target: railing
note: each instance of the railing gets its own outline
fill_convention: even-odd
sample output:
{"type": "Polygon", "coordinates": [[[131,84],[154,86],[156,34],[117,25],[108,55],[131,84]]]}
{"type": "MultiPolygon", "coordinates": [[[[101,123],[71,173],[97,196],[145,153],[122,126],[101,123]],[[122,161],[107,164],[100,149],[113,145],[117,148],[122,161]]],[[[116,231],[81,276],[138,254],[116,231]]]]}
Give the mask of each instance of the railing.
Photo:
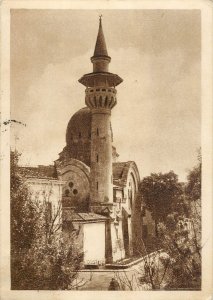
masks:
{"type": "Polygon", "coordinates": [[[105,93],[109,93],[116,94],[117,92],[117,90],[116,89],[111,87],[112,88],[102,87],[98,87],[96,88],[86,88],[85,92],[87,93],[85,94],[96,93],[103,93],[101,92],[105,93]]]}

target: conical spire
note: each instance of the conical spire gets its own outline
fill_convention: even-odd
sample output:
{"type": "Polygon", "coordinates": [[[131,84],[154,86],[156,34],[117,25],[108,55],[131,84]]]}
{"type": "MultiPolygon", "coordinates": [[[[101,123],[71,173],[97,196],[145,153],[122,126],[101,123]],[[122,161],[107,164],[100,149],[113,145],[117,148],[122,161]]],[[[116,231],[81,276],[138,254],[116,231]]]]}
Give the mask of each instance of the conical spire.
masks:
{"type": "Polygon", "coordinates": [[[99,29],[97,38],[95,48],[93,57],[108,56],[108,54],[105,40],[102,26],[102,14],[99,18],[99,29]]]}
{"type": "Polygon", "coordinates": [[[108,54],[105,40],[102,27],[102,22],[101,17],[100,15],[99,22],[99,27],[98,34],[95,47],[94,55],[90,58],[93,65],[93,71],[94,72],[83,75],[79,80],[79,82],[88,88],[89,87],[106,86],[110,87],[114,87],[121,83],[123,80],[117,75],[109,72],[108,67],[109,64],[111,60],[111,58],[108,54]]]}

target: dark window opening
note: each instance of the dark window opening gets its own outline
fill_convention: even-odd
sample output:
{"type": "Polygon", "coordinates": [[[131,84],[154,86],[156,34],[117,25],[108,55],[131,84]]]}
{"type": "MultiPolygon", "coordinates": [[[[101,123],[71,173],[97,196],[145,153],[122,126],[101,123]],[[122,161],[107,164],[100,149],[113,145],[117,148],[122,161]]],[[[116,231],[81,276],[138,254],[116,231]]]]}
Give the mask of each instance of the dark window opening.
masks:
{"type": "Polygon", "coordinates": [[[78,194],[78,190],[76,189],[74,189],[73,192],[74,195],[77,195],[78,194]]]}
{"type": "Polygon", "coordinates": [[[97,154],[96,159],[97,163],[99,160],[99,155],[97,154]]]}
{"type": "Polygon", "coordinates": [[[69,190],[67,188],[65,191],[65,196],[69,196],[69,190]]]}
{"type": "Polygon", "coordinates": [[[99,128],[97,128],[97,136],[99,136],[99,128]]]}
{"type": "Polygon", "coordinates": [[[106,97],[105,100],[104,106],[106,107],[108,102],[108,97],[106,97]]]}
{"type": "Polygon", "coordinates": [[[96,184],[97,189],[98,191],[98,181],[96,184]]]}
{"type": "Polygon", "coordinates": [[[71,189],[73,186],[73,182],[69,182],[69,184],[68,184],[71,189]]]}
{"type": "Polygon", "coordinates": [[[81,138],[81,132],[79,132],[79,138],[81,138]]]}

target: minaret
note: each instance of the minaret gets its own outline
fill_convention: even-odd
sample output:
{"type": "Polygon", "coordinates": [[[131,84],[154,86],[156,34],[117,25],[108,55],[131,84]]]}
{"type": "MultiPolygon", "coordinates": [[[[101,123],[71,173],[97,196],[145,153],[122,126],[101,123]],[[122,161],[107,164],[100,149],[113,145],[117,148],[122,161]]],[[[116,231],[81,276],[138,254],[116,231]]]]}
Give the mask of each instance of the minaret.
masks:
{"type": "Polygon", "coordinates": [[[117,94],[115,87],[123,81],[119,76],[108,71],[108,66],[111,60],[108,54],[105,40],[102,27],[102,20],[100,16],[99,23],[99,28],[94,54],[91,58],[91,62],[93,63],[93,72],[85,75],[79,79],[80,83],[86,86],[85,94],[85,103],[90,109],[92,114],[91,137],[91,158],[90,189],[91,205],[107,205],[113,202],[112,167],[112,142],[111,119],[111,111],[117,102],[116,94],[117,94]]]}

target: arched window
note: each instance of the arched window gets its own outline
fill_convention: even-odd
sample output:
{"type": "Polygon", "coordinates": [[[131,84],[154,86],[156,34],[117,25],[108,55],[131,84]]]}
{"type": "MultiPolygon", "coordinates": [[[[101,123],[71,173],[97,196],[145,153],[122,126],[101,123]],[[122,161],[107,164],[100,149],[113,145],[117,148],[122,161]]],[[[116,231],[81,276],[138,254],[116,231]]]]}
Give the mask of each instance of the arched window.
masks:
{"type": "Polygon", "coordinates": [[[69,182],[69,184],[68,184],[71,189],[73,186],[73,182],[69,182]]]}

